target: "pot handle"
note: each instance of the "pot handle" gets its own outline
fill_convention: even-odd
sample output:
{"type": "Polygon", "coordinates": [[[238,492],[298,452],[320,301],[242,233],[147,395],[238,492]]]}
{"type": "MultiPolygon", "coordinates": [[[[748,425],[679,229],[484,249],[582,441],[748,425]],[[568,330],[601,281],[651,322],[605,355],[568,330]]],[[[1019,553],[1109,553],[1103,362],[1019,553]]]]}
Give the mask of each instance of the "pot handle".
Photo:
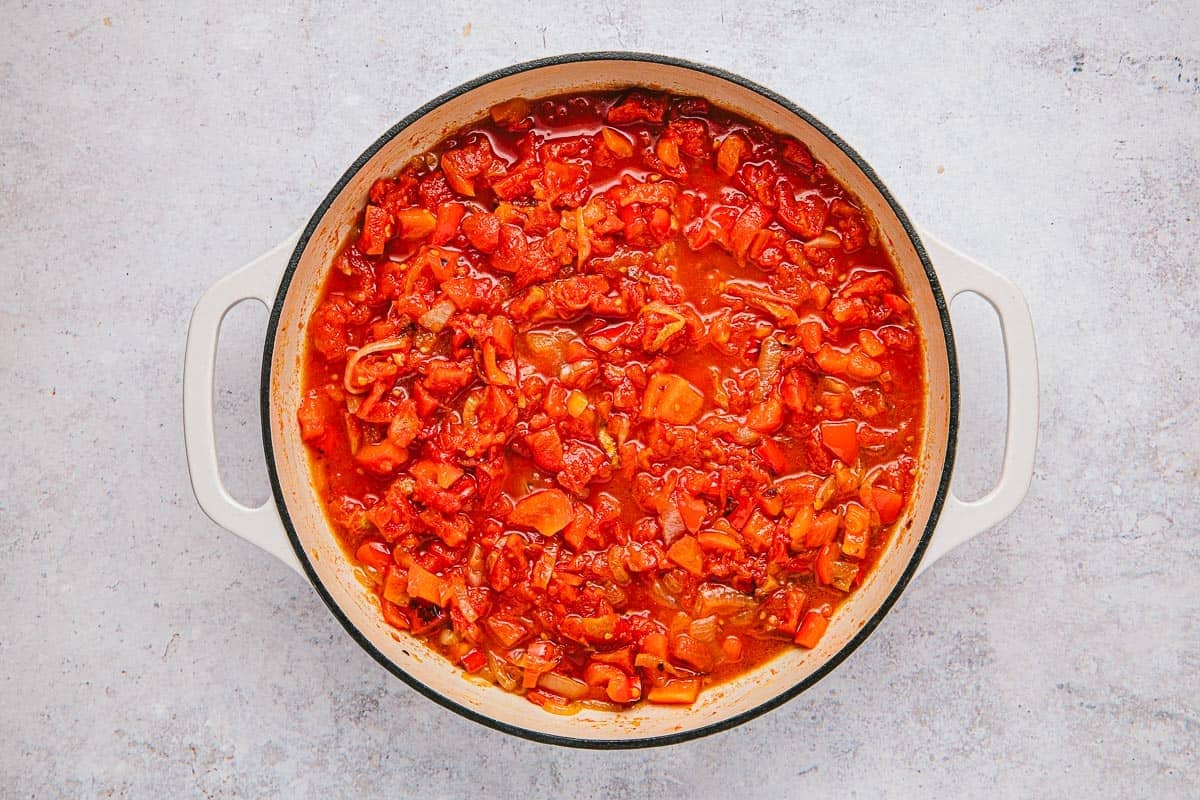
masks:
{"type": "Polygon", "coordinates": [[[1001,474],[995,487],[986,496],[974,501],[963,501],[952,492],[948,492],[935,533],[917,570],[919,574],[951,550],[1008,517],[1023,500],[1032,479],[1038,433],[1039,409],[1037,356],[1033,324],[1029,308],[1019,289],[1007,279],[922,231],[921,239],[935,268],[948,306],[957,295],[967,292],[977,294],[991,305],[999,317],[1005,353],[1008,386],[1007,431],[1001,474]]]}
{"type": "Polygon", "coordinates": [[[288,540],[273,498],[255,508],[244,505],[230,495],[221,480],[216,450],[213,394],[216,351],[221,324],[228,311],[242,300],[254,299],[271,308],[283,273],[299,237],[297,233],[266,253],[216,283],[205,292],[194,309],[188,330],[183,377],[183,418],[186,456],[193,490],[202,509],[217,524],[268,552],[302,575],[302,569],[288,540]]]}

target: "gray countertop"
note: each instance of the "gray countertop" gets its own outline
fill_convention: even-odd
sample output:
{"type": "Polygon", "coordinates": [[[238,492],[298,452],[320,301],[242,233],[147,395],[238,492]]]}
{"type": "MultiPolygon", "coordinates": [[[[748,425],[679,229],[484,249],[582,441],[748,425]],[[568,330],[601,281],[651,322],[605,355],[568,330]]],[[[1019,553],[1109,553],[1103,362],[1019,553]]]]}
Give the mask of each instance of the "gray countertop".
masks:
{"type": "MultiPolygon", "coordinates": [[[[544,2],[487,12],[474,3],[384,4],[367,11],[299,3],[262,11],[247,3],[180,4],[159,14],[120,0],[86,10],[53,3],[7,8],[0,45],[0,365],[6,395],[0,435],[0,797],[512,796],[526,788],[559,796],[717,797],[754,787],[763,796],[1197,796],[1200,735],[1200,364],[1195,349],[1200,332],[1200,15],[1178,2],[1120,2],[1118,7],[993,1],[763,8],[711,1],[659,9],[544,2]],[[916,221],[1015,281],[1031,303],[1040,345],[1042,424],[1037,469],[1025,504],[1008,520],[952,553],[916,581],[872,637],[837,670],[793,702],[734,731],[669,749],[612,753],[578,752],[524,742],[454,716],[393,679],[349,639],[312,590],[288,568],[209,522],[193,499],[183,456],[179,389],[188,313],[204,288],[297,229],[352,160],[387,127],[432,96],[490,69],[538,56],[588,49],[656,50],[729,68],[791,97],[841,134],[870,161],[916,221]]],[[[955,488],[980,495],[996,476],[1001,450],[1004,381],[997,325],[981,300],[964,298],[954,308],[963,368],[963,430],[955,488]]],[[[220,442],[225,479],[241,498],[261,501],[268,493],[255,410],[265,309],[246,303],[228,317],[219,363],[220,442]]]]}

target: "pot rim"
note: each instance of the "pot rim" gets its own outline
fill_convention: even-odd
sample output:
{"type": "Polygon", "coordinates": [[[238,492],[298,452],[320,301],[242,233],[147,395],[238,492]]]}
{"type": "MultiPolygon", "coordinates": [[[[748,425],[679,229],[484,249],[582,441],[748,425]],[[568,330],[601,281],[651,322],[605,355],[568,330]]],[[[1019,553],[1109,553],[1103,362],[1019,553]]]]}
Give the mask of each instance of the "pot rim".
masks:
{"type": "Polygon", "coordinates": [[[261,421],[264,451],[272,494],[287,536],[311,585],[350,636],[379,664],[410,687],[437,704],[485,727],[540,743],[585,749],[612,750],[658,747],[685,742],[734,728],[778,707],[805,691],[842,663],[878,626],[910,582],[935,530],[949,489],[956,448],[959,405],[959,376],[948,305],[926,251],[912,222],[867,162],[828,127],[798,105],[770,89],[724,69],[676,57],[633,51],[599,51],[562,54],[523,62],[492,71],[465,82],[423,104],[383,133],[354,161],[320,203],[304,229],[284,271],[268,321],[261,373],[261,421]],[[284,302],[301,257],[316,228],[341,191],[380,149],[419,119],[461,95],[499,79],[551,66],[592,61],[634,61],[687,69],[731,82],[773,101],[807,122],[840,149],[877,189],[893,211],[917,253],[934,296],[946,347],[948,368],[948,403],[946,455],[929,517],[911,558],[879,607],[846,644],[809,675],[756,706],[724,720],[667,734],[631,739],[571,737],[545,733],[504,722],[474,710],[438,692],[405,671],[376,648],[334,601],[312,564],[296,532],[279,479],[271,433],[271,397],[272,357],[284,302]]]}

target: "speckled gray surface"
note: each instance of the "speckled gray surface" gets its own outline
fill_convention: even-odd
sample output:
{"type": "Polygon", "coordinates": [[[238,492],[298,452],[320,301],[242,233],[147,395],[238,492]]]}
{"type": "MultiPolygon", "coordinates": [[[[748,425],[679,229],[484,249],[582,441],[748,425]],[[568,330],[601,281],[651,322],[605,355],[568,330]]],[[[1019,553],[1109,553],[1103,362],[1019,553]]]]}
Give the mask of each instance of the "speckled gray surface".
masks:
{"type": "MultiPolygon", "coordinates": [[[[717,797],[752,788],[763,796],[1197,796],[1200,735],[1200,361],[1200,290],[1195,279],[1200,229],[1200,15],[1183,3],[1081,4],[1073,11],[1038,2],[920,3],[761,8],[706,1],[686,12],[544,2],[489,14],[474,3],[382,4],[373,11],[210,2],[201,10],[154,13],[120,1],[89,8],[7,4],[0,46],[0,368],[5,390],[0,483],[0,797],[509,796],[526,789],[563,796],[717,797]],[[865,154],[915,219],[1018,283],[1031,303],[1041,346],[1043,421],[1037,471],[1026,503],[1011,519],[957,550],[915,582],[877,632],[841,668],[793,703],[730,733],[660,751],[591,754],[526,743],[446,713],[386,674],[344,634],[313,592],[288,569],[210,523],[192,499],[182,452],[180,378],[186,318],[204,288],[297,228],[352,159],[384,129],[428,98],[486,70],[540,55],[603,48],[658,50],[726,67],[781,91],[809,109],[865,154]]],[[[245,499],[267,496],[254,397],[265,311],[243,305],[228,319],[219,369],[225,479],[245,499]]],[[[955,306],[964,366],[964,442],[955,486],[978,495],[995,475],[1003,417],[999,343],[980,301],[955,306]]]]}

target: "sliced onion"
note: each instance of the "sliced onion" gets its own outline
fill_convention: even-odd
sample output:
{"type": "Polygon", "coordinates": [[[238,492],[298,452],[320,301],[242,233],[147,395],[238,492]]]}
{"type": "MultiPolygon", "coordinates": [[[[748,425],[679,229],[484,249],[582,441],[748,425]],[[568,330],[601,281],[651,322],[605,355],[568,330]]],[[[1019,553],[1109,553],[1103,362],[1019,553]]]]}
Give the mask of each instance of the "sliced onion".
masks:
{"type": "Polygon", "coordinates": [[[756,601],[751,597],[729,586],[712,583],[704,583],[698,588],[695,614],[703,616],[718,614],[724,616],[731,616],[746,612],[754,612],[758,607],[756,601]]]}
{"type": "Polygon", "coordinates": [[[353,394],[361,394],[367,391],[369,387],[354,385],[352,379],[356,368],[360,360],[374,354],[404,347],[408,342],[408,338],[391,338],[377,341],[360,348],[349,356],[343,378],[343,386],[346,392],[353,394]]]}
{"type": "Polygon", "coordinates": [[[784,349],[781,343],[772,335],[761,342],[757,366],[759,373],[759,382],[756,388],[756,400],[763,401],[774,386],[784,355],[784,349]]]}
{"type": "Polygon", "coordinates": [[[463,421],[466,425],[475,427],[477,419],[477,410],[483,400],[483,392],[477,390],[468,395],[464,402],[462,414],[463,421]]]}
{"type": "Polygon", "coordinates": [[[458,610],[469,623],[473,623],[477,621],[479,617],[478,613],[471,603],[468,596],[465,585],[454,585],[454,596],[458,610]]]}
{"type": "Polygon", "coordinates": [[[832,376],[822,376],[817,383],[817,392],[838,395],[844,394],[850,391],[850,387],[848,383],[832,376]]]}
{"type": "Polygon", "coordinates": [[[663,587],[672,595],[678,595],[684,587],[684,583],[680,572],[674,571],[669,571],[663,574],[662,579],[663,587]]]}
{"type": "Polygon", "coordinates": [[[583,682],[556,672],[547,672],[540,675],[538,682],[539,687],[559,695],[569,700],[580,700],[590,691],[588,685],[583,682]]]}
{"type": "Polygon", "coordinates": [[[674,594],[669,592],[660,580],[654,580],[650,585],[648,592],[652,600],[658,605],[669,608],[678,608],[678,601],[674,594]]]}
{"type": "Polygon", "coordinates": [[[831,475],[826,478],[817,492],[813,504],[814,510],[820,511],[834,498],[837,488],[837,482],[835,476],[831,475]]]}
{"type": "Polygon", "coordinates": [[[631,578],[625,564],[626,554],[626,548],[622,545],[613,545],[607,552],[607,562],[613,575],[615,581],[619,584],[625,585],[629,583],[631,578]]]}
{"type": "Polygon", "coordinates": [[[614,583],[610,582],[606,582],[603,587],[605,597],[614,608],[619,609],[623,608],[628,602],[628,596],[621,587],[614,583]]]}
{"type": "Polygon", "coordinates": [[[703,642],[711,642],[715,641],[720,632],[720,623],[718,618],[715,614],[692,620],[689,626],[689,633],[696,639],[703,642]]]}
{"type": "Polygon", "coordinates": [[[839,247],[841,243],[841,239],[835,230],[827,227],[821,234],[814,238],[809,240],[804,243],[805,247],[828,249],[839,247]]]}
{"type": "Polygon", "coordinates": [[[449,299],[442,299],[417,319],[418,323],[423,327],[436,333],[441,331],[456,311],[456,306],[449,299]]]}
{"type": "Polygon", "coordinates": [[[479,587],[483,585],[485,577],[484,573],[485,563],[485,554],[483,548],[477,542],[473,542],[470,549],[467,561],[466,579],[468,584],[474,587],[479,587]]]}
{"type": "Polygon", "coordinates": [[[609,712],[619,712],[627,708],[625,706],[607,701],[592,699],[588,699],[580,701],[579,705],[584,708],[609,712]]]}
{"type": "Polygon", "coordinates": [[[569,716],[577,714],[580,710],[582,706],[577,702],[573,702],[566,704],[561,704],[548,700],[539,706],[541,709],[547,712],[563,716],[569,716]]]}
{"type": "Polygon", "coordinates": [[[515,667],[507,663],[490,650],[487,650],[487,659],[498,684],[507,691],[515,691],[520,683],[521,672],[515,667]]]}

